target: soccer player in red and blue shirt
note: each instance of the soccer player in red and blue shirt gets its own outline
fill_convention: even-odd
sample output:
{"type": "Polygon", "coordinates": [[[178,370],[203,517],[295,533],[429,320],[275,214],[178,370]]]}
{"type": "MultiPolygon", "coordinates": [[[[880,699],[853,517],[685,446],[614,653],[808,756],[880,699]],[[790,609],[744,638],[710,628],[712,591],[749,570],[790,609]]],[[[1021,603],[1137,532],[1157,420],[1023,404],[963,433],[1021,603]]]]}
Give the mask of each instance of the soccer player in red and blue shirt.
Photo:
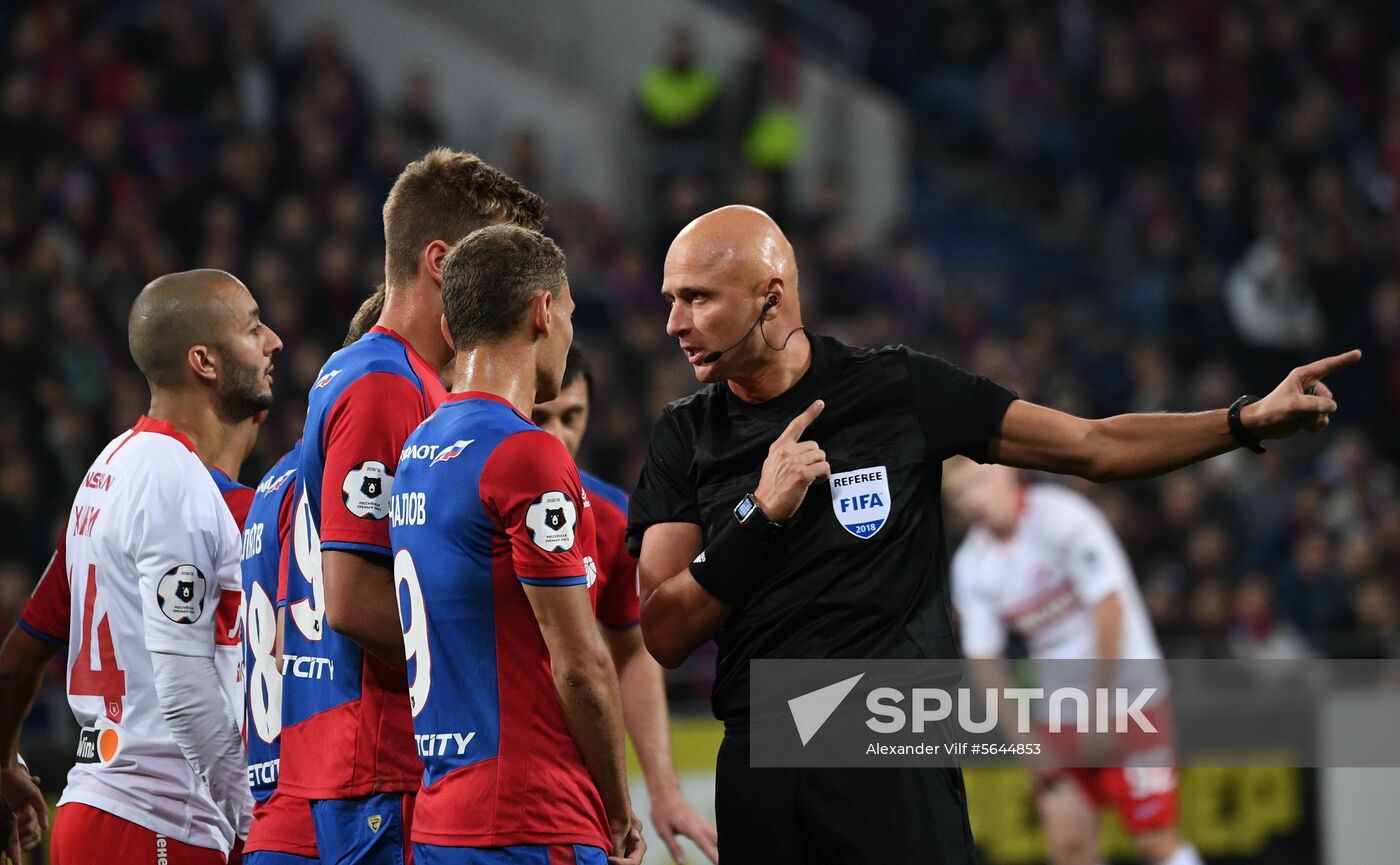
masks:
{"type": "Polygon", "coordinates": [[[645,848],[628,796],[617,676],[596,622],[592,592],[597,576],[593,508],[564,445],[527,420],[535,401],[556,396],[572,334],[572,309],[562,253],[548,237],[513,226],[493,226],[474,233],[454,247],[443,265],[444,320],[457,353],[449,372],[455,391],[406,441],[389,509],[395,574],[416,740],[426,768],[413,824],[414,856],[419,865],[517,863],[603,865],[611,852],[616,862],[639,863],[645,848]]]}
{"type": "MultiPolygon", "coordinates": [[[[253,493],[243,530],[242,578],[245,598],[244,635],[247,707],[245,732],[249,769],[249,783],[255,803],[252,826],[244,850],[244,865],[315,865],[319,862],[309,801],[278,790],[280,751],[282,675],[277,633],[285,626],[278,612],[289,574],[301,577],[291,533],[298,492],[296,473],[300,458],[300,441],[269,470],[253,493]]],[[[295,672],[302,668],[291,659],[295,672]]]]}
{"type": "Polygon", "coordinates": [[[284,652],[305,659],[306,678],[294,672],[284,680],[280,789],[311,801],[321,859],[341,865],[399,865],[412,859],[408,844],[413,802],[424,769],[414,747],[400,627],[394,602],[387,515],[394,477],[406,437],[446,395],[437,373],[453,355],[442,333],[441,260],[451,244],[480,226],[503,220],[538,226],[544,208],[540,199],[474,156],[440,149],[409,165],[395,182],[384,207],[386,293],[378,324],[360,339],[330,357],[311,389],[298,476],[306,503],[293,529],[312,551],[299,579],[288,579],[284,652]]]}
{"type": "MultiPolygon", "coordinates": [[[[650,823],[676,862],[685,861],[676,836],[689,837],[712,862],[718,862],[716,829],[695,810],[683,795],[671,757],[668,715],[662,668],[646,650],[640,630],[636,559],[628,551],[625,538],[627,499],[625,491],[598,478],[579,467],[579,476],[591,504],[597,530],[599,575],[596,589],[598,618],[618,672],[626,728],[636,750],[647,785],[650,808],[650,823]]],[[[570,348],[559,396],[535,406],[531,418],[537,426],[559,438],[575,461],[590,417],[593,383],[587,357],[575,344],[570,348]]]]}
{"type": "MultiPolygon", "coordinates": [[[[254,603],[260,598],[248,576],[259,571],[257,561],[249,561],[249,550],[259,554],[265,549],[263,530],[267,521],[267,488],[272,473],[255,490],[236,480],[258,437],[258,430],[267,419],[266,409],[238,425],[209,465],[209,474],[242,533],[242,580],[245,584],[241,626],[244,645],[245,702],[252,711],[245,711],[244,736],[250,758],[254,753],[259,732],[267,727],[267,701],[255,701],[259,693],[271,698],[277,726],[281,726],[281,675],[266,681],[267,665],[259,660],[264,644],[276,639],[276,622],[254,603]],[[256,672],[261,678],[255,682],[245,678],[256,672]]],[[[277,785],[276,773],[269,784],[255,784],[251,770],[248,783],[253,795],[253,827],[229,858],[234,861],[241,850],[243,865],[317,865],[315,839],[311,826],[311,815],[305,802],[301,802],[302,821],[298,822],[295,809],[280,801],[269,823],[266,798],[277,785]],[[282,850],[309,851],[309,858],[283,854],[282,850]],[[269,829],[281,829],[286,839],[269,835],[269,829]]],[[[277,513],[273,511],[273,531],[266,549],[272,563],[272,591],[277,592],[277,513]]],[[[284,455],[272,472],[282,469],[288,458],[284,455]]],[[[272,659],[272,672],[276,672],[276,659],[272,659]]]]}

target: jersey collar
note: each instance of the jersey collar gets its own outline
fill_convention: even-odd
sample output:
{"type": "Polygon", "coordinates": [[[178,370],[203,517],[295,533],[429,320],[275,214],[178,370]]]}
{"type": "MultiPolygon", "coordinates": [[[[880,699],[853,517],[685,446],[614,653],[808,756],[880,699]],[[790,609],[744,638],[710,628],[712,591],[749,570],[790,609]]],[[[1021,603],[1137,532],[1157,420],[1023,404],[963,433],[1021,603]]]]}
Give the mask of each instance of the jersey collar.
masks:
{"type": "Polygon", "coordinates": [[[483,391],[467,391],[456,393],[449,393],[444,402],[451,403],[457,403],[473,399],[480,399],[498,403],[508,408],[518,416],[530,423],[530,419],[521,414],[513,404],[500,395],[483,391]]]}
{"type": "Polygon", "coordinates": [[[193,442],[186,436],[178,431],[168,421],[155,419],[142,415],[132,429],[135,432],[148,432],[170,436],[186,447],[192,453],[197,453],[193,442]]]}
{"type": "Polygon", "coordinates": [[[807,329],[806,333],[811,351],[810,365],[801,377],[786,391],[760,403],[748,403],[739,398],[730,388],[726,380],[720,385],[731,405],[747,412],[776,415],[788,415],[806,408],[820,393],[839,357],[839,346],[832,338],[819,335],[807,329]]]}
{"type": "Polygon", "coordinates": [[[392,329],[380,325],[376,325],[370,328],[369,332],[383,334],[388,336],[402,344],[404,346],[411,358],[415,359],[427,369],[434,369],[434,367],[425,360],[420,355],[408,340],[392,329]]]}

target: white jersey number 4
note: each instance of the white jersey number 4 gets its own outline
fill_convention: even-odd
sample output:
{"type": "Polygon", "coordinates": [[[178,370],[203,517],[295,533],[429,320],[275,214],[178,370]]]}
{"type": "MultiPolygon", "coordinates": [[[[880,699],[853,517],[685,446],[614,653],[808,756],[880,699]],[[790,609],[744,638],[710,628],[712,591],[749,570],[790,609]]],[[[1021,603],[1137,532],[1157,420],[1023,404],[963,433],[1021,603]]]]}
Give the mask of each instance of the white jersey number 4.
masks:
{"type": "Polygon", "coordinates": [[[126,689],[126,673],[117,663],[109,616],[105,610],[94,626],[97,587],[96,564],[89,564],[83,601],[82,640],[78,650],[75,654],[70,672],[69,688],[70,694],[80,696],[96,696],[102,698],[105,716],[114,723],[121,723],[126,689]],[[93,664],[94,640],[96,644],[97,663],[93,664]]]}

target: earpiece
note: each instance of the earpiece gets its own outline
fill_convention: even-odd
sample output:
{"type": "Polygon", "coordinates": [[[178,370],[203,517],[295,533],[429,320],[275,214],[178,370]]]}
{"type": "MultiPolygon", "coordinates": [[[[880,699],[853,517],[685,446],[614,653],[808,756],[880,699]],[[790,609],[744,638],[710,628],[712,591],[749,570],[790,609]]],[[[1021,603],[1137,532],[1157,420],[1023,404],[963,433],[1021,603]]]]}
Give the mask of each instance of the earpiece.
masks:
{"type": "Polygon", "coordinates": [[[738,346],[761,324],[767,311],[778,304],[780,298],[776,293],[768,295],[758,317],[754,321],[750,327],[739,341],[725,349],[711,352],[702,358],[702,363],[709,364],[716,362],[725,354],[738,346]]]}

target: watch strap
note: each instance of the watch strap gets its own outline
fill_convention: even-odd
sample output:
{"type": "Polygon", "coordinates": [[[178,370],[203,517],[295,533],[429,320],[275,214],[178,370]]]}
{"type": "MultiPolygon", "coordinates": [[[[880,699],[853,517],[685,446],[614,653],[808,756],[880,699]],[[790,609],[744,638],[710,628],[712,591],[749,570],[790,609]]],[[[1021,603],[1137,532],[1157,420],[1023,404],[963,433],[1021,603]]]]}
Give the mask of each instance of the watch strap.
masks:
{"type": "Polygon", "coordinates": [[[1257,453],[1264,453],[1265,449],[1260,440],[1246,429],[1241,418],[1242,408],[1259,401],[1259,397],[1251,395],[1243,395],[1234,401],[1229,408],[1227,414],[1228,425],[1231,435],[1240,446],[1257,453]]]}

